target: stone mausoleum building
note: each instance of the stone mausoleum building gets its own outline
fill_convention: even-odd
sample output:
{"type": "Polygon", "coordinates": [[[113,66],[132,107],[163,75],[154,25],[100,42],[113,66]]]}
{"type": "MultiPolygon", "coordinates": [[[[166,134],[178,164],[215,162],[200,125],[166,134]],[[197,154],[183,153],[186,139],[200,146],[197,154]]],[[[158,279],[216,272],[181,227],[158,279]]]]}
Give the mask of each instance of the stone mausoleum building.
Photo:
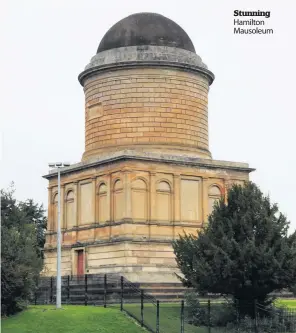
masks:
{"type": "MultiPolygon", "coordinates": [[[[171,243],[182,232],[195,233],[206,221],[215,200],[221,197],[232,183],[242,183],[249,178],[249,164],[214,160],[209,149],[208,124],[208,93],[215,76],[196,53],[194,46],[186,32],[176,23],[161,15],[150,13],[139,13],[127,17],[115,24],[103,37],[94,56],[79,77],[85,96],[85,150],[81,162],[61,169],[62,275],[104,273],[118,273],[135,282],[172,282],[178,280],[174,273],[178,271],[171,243]]],[[[56,275],[57,183],[57,170],[52,170],[45,178],[49,180],[48,195],[48,229],[46,237],[44,275],[56,275]]]]}

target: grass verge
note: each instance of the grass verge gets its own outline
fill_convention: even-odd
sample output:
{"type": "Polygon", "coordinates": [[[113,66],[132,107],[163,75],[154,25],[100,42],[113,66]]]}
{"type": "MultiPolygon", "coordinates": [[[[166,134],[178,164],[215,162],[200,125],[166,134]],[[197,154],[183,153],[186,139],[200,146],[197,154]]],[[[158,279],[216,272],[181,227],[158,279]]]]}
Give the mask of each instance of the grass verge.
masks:
{"type": "Polygon", "coordinates": [[[75,306],[71,305],[65,306],[61,309],[57,310],[52,306],[31,306],[25,311],[9,318],[2,319],[1,323],[2,333],[88,333],[144,333],[145,331],[129,317],[117,309],[112,308],[108,308],[88,306],[75,306]]]}

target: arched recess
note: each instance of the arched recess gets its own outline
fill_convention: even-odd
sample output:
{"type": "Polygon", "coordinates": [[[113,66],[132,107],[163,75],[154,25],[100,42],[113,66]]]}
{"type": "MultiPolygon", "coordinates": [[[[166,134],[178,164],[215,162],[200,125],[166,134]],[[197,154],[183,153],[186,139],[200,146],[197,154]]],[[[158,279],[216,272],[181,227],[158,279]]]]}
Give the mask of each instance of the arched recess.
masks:
{"type": "Polygon", "coordinates": [[[56,231],[57,229],[58,213],[58,193],[54,194],[52,202],[52,231],[56,231]]]}
{"type": "Polygon", "coordinates": [[[161,181],[157,184],[156,191],[157,191],[156,196],[156,205],[157,207],[156,212],[157,220],[162,221],[171,221],[172,214],[171,213],[172,209],[171,208],[171,199],[172,201],[171,192],[171,188],[170,184],[166,181],[161,181]]]}
{"type": "Polygon", "coordinates": [[[123,182],[119,179],[115,181],[113,188],[113,216],[115,221],[122,219],[124,214],[124,201],[123,182]]]}
{"type": "Polygon", "coordinates": [[[131,185],[132,213],[132,218],[135,220],[147,220],[148,203],[147,200],[148,200],[147,185],[145,181],[139,178],[138,178],[134,180],[133,180],[131,185]]]}
{"type": "Polygon", "coordinates": [[[105,183],[101,183],[98,190],[98,218],[99,222],[105,222],[107,219],[109,206],[108,208],[107,203],[107,187],[105,183]]]}
{"type": "Polygon", "coordinates": [[[209,216],[212,212],[214,207],[215,202],[220,200],[221,198],[221,192],[220,188],[216,185],[211,185],[208,192],[208,212],[209,216]]]}
{"type": "Polygon", "coordinates": [[[74,194],[73,190],[71,190],[67,192],[66,199],[66,229],[70,229],[74,226],[76,225],[75,216],[74,195],[74,194]]]}

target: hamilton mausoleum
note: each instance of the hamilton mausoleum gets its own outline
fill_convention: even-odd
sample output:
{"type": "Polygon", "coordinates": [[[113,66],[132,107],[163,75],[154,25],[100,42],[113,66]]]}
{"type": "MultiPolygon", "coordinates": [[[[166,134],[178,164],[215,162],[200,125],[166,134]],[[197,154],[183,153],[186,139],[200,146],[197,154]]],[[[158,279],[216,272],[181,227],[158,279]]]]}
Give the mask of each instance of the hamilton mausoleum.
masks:
{"type": "MultiPolygon", "coordinates": [[[[85,95],[85,150],[80,162],[61,169],[62,275],[75,275],[101,273],[117,273],[134,282],[172,282],[177,280],[176,275],[178,271],[171,242],[184,233],[196,233],[205,224],[215,201],[225,194],[227,188],[234,183],[242,183],[247,180],[252,169],[245,163],[214,160],[209,149],[208,124],[208,91],[215,77],[196,52],[193,43],[185,31],[173,21],[161,15],[152,13],[137,13],[129,16],[118,22],[107,31],[99,45],[97,51],[78,78],[85,95]]],[[[57,201],[57,169],[44,176],[49,181],[48,192],[48,229],[46,235],[44,276],[56,275],[57,201]]]]}

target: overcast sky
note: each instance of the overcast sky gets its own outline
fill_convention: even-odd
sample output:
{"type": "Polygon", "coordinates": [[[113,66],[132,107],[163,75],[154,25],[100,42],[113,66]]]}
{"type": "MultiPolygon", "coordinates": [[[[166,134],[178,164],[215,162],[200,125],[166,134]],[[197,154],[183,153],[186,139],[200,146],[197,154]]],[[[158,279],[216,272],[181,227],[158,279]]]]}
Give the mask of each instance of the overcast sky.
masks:
{"type": "Polygon", "coordinates": [[[11,181],[15,182],[17,199],[32,198],[47,207],[47,181],[41,177],[48,172],[48,162],[61,161],[80,162],[84,149],[84,94],[77,77],[95,53],[101,39],[107,30],[120,19],[137,12],[157,12],[175,21],[186,31],[194,43],[196,51],[216,77],[209,94],[209,125],[210,149],[214,159],[249,163],[250,167],[256,168],[251,177],[271,199],[279,204],[280,209],[290,220],[292,229],[296,229],[296,114],[295,105],[296,49],[295,42],[296,26],[295,21],[296,1],[253,1],[222,0],[210,1],[179,1],[151,0],[147,1],[51,0],[7,0],[2,2],[0,18],[1,50],[0,54],[1,86],[0,108],[1,116],[1,187],[7,187],[11,181]],[[246,36],[233,34],[234,9],[245,10],[271,10],[271,18],[265,19],[266,27],[274,29],[274,35],[252,35],[246,36]]]}

